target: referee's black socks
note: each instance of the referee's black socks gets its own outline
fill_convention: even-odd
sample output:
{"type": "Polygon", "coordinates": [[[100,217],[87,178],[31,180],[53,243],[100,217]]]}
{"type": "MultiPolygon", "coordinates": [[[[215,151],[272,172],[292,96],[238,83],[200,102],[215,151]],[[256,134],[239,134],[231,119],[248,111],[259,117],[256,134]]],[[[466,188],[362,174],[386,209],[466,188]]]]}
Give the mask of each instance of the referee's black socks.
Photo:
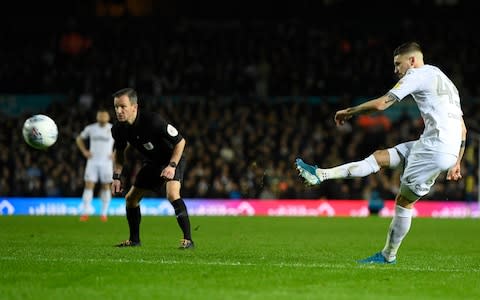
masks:
{"type": "Polygon", "coordinates": [[[126,214],[129,227],[130,231],[130,241],[138,243],[139,241],[140,243],[140,236],[139,232],[141,217],[140,206],[133,208],[126,207],[126,214]]]}
{"type": "Polygon", "coordinates": [[[184,235],[184,239],[191,240],[192,240],[191,235],[190,223],[188,214],[187,209],[184,202],[182,198],[172,201],[172,205],[174,208],[177,221],[184,235]]]}

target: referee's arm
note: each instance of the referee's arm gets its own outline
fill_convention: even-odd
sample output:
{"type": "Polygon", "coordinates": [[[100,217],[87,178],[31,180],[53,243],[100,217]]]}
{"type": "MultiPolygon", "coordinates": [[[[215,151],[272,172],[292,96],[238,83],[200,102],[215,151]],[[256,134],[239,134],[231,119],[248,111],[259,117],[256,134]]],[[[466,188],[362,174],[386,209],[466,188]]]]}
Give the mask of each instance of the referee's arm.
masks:
{"type": "Polygon", "coordinates": [[[123,169],[123,167],[125,160],[125,154],[128,147],[128,144],[127,147],[123,149],[114,149],[113,154],[113,173],[116,174],[121,174],[123,169]]]}
{"type": "Polygon", "coordinates": [[[113,180],[111,185],[111,189],[112,195],[115,195],[122,192],[123,190],[121,180],[121,175],[125,158],[124,154],[125,152],[125,148],[123,149],[115,149],[113,153],[113,180]]]}
{"type": "Polygon", "coordinates": [[[178,143],[174,146],[170,162],[174,162],[176,166],[178,164],[181,158],[185,147],[186,141],[183,137],[178,143]]]}

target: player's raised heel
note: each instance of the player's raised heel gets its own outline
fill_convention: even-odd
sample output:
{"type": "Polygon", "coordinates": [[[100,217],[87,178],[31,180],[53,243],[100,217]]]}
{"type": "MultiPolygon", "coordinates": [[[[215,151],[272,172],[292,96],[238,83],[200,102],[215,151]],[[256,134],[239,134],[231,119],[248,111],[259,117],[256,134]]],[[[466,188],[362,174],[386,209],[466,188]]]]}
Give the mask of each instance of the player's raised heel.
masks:
{"type": "Polygon", "coordinates": [[[192,240],[182,239],[180,242],[180,246],[177,248],[183,250],[189,249],[193,249],[195,246],[193,241],[192,240]]]}
{"type": "Polygon", "coordinates": [[[364,259],[358,261],[358,263],[363,264],[396,264],[396,259],[392,261],[388,261],[383,255],[381,252],[378,252],[371,256],[364,259]]]}
{"type": "Polygon", "coordinates": [[[141,246],[141,243],[139,242],[135,242],[130,240],[126,240],[121,242],[120,243],[115,245],[117,247],[132,247],[141,246]]]}
{"type": "Polygon", "coordinates": [[[299,171],[299,176],[300,176],[305,180],[305,184],[310,185],[314,185],[319,184],[323,181],[316,175],[316,172],[317,166],[313,166],[305,163],[302,159],[298,158],[297,158],[295,162],[297,170],[299,171]]]}

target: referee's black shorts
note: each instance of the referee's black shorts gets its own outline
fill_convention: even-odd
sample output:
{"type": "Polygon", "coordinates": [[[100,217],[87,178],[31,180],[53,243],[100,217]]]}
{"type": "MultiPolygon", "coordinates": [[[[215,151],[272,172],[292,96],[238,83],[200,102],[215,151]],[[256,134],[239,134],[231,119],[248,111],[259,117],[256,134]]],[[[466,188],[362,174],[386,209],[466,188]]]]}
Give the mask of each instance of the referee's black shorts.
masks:
{"type": "MultiPolygon", "coordinates": [[[[143,165],[137,174],[135,180],[134,186],[138,188],[151,190],[157,192],[162,188],[164,184],[167,180],[161,177],[160,178],[161,171],[168,165],[159,165],[146,161],[143,165]]],[[[179,162],[175,170],[175,174],[173,180],[178,181],[182,184],[186,165],[186,160],[182,157],[179,162]]]]}

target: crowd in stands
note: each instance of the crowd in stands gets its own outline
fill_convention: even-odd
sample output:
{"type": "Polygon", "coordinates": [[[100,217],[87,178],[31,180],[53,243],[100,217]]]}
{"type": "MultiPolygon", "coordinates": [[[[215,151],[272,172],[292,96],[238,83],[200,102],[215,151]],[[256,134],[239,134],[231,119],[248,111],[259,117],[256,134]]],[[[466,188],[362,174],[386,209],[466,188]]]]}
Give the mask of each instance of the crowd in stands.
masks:
{"type": "MultiPolygon", "coordinates": [[[[328,181],[319,186],[306,188],[298,176],[293,164],[296,157],[302,157],[305,161],[315,163],[322,167],[330,167],[346,162],[363,159],[376,149],[390,147],[400,142],[416,139],[423,129],[423,121],[406,116],[393,122],[388,126],[364,126],[359,118],[351,122],[351,126],[335,127],[332,116],[340,103],[321,102],[316,105],[303,100],[276,103],[264,101],[210,97],[174,100],[168,97],[158,101],[147,98],[140,100],[140,106],[146,109],[158,111],[176,124],[187,140],[186,156],[188,163],[182,194],[187,198],[240,198],[287,199],[303,198],[312,199],[366,199],[375,190],[385,199],[393,199],[398,188],[401,169],[385,170],[365,178],[328,181]]],[[[80,196],[83,188],[83,174],[85,161],[74,142],[76,136],[86,124],[94,121],[95,110],[84,109],[76,100],[53,104],[46,113],[56,119],[60,129],[59,141],[50,149],[44,152],[32,149],[22,141],[21,127],[26,116],[11,117],[2,123],[2,132],[8,132],[13,134],[1,134],[0,147],[8,151],[0,151],[0,162],[1,170],[0,187],[2,195],[31,196],[80,196]]],[[[464,179],[459,182],[447,182],[442,174],[426,199],[447,200],[470,200],[476,198],[476,169],[478,165],[475,140],[469,140],[463,164],[464,179]]],[[[140,157],[133,156],[126,174],[128,179],[133,179],[140,164],[140,157]]]]}
{"type": "MultiPolygon", "coordinates": [[[[348,127],[336,128],[333,122],[334,111],[352,105],[355,96],[374,97],[387,91],[394,83],[392,60],[392,51],[400,42],[416,39],[424,46],[426,62],[438,65],[455,81],[463,98],[463,108],[467,125],[473,132],[480,128],[474,113],[480,108],[475,100],[480,91],[475,81],[476,65],[469,62],[478,54],[480,40],[472,38],[464,22],[446,21],[450,34],[445,36],[445,28],[432,21],[419,26],[408,20],[389,25],[387,29],[355,20],[338,23],[302,20],[229,20],[209,21],[180,19],[172,22],[146,18],[68,20],[63,27],[47,21],[34,31],[19,28],[16,33],[7,30],[0,33],[4,46],[0,48],[0,94],[31,93],[63,93],[69,100],[52,104],[45,113],[52,116],[60,127],[59,141],[45,153],[33,150],[22,141],[21,128],[27,115],[11,116],[2,112],[0,143],[0,195],[31,196],[80,196],[83,189],[84,158],[76,147],[74,140],[84,126],[94,121],[95,109],[101,106],[112,108],[111,93],[126,86],[138,89],[141,107],[161,112],[175,123],[186,138],[188,166],[182,190],[184,198],[343,199],[366,199],[376,190],[384,199],[393,199],[399,185],[400,170],[383,170],[366,178],[329,181],[317,187],[305,188],[294,167],[295,158],[300,157],[321,167],[329,167],[366,157],[376,149],[390,147],[400,142],[417,139],[423,128],[421,120],[405,115],[395,120],[355,118],[348,127]],[[320,96],[318,101],[309,101],[309,96],[320,96]],[[335,96],[335,101],[327,101],[329,96],[335,96]],[[20,33],[29,33],[28,40],[20,33]]],[[[476,175],[478,149],[474,140],[469,139],[463,165],[464,179],[457,183],[447,182],[442,174],[426,199],[470,200],[476,197],[478,185],[476,175]]],[[[138,161],[129,171],[130,177],[134,176],[138,161]]]]}
{"type": "Polygon", "coordinates": [[[259,96],[314,95],[341,95],[345,93],[367,96],[375,95],[394,84],[392,54],[395,47],[404,41],[417,40],[424,48],[426,62],[437,65],[452,77],[464,97],[479,95],[480,89],[475,80],[476,66],[470,61],[479,55],[480,43],[469,27],[474,20],[450,18],[443,20],[422,20],[421,27],[413,20],[408,18],[382,25],[359,18],[334,22],[330,19],[293,19],[267,20],[234,19],[210,21],[200,19],[126,18],[73,18],[62,21],[47,18],[33,28],[14,19],[1,25],[0,37],[4,46],[0,48],[0,92],[58,92],[75,94],[90,92],[101,97],[120,86],[134,86],[145,94],[157,95],[255,95],[259,96]]]}

